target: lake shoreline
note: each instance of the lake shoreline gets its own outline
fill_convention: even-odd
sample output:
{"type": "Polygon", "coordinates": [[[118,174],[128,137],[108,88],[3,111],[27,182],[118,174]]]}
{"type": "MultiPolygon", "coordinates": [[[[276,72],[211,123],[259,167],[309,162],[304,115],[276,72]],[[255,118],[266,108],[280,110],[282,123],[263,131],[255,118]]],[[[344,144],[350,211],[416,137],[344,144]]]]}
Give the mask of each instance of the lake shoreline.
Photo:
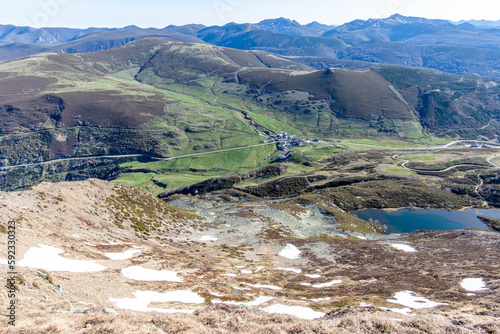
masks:
{"type": "Polygon", "coordinates": [[[358,218],[381,225],[387,226],[387,231],[383,234],[406,233],[410,233],[419,230],[457,230],[467,228],[476,228],[489,231],[492,229],[480,219],[481,216],[492,218],[500,219],[500,210],[496,209],[482,209],[470,207],[459,210],[438,209],[404,208],[387,210],[379,209],[366,209],[353,212],[358,218]]]}

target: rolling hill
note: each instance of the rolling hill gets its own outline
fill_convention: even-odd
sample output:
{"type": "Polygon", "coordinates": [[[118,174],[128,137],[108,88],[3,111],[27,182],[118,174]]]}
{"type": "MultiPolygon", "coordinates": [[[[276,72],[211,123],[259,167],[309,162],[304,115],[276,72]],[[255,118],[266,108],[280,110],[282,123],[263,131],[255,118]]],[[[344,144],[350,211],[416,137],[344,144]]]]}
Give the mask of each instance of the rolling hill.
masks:
{"type": "MultiPolygon", "coordinates": [[[[410,122],[422,137],[422,125],[435,133],[453,132],[465,137],[474,137],[480,133],[460,132],[460,127],[465,123],[479,128],[498,119],[498,82],[439,75],[422,71],[391,68],[352,71],[339,69],[309,70],[302,65],[261,51],[242,51],[203,44],[182,43],[155,38],[141,40],[107,51],[76,55],[64,54],[43,54],[1,64],[0,130],[3,135],[1,150],[4,164],[9,165],[57,158],[62,156],[143,153],[164,156],[181,155],[209,136],[214,140],[210,147],[229,147],[222,142],[226,132],[241,131],[251,133],[259,143],[258,133],[244,118],[253,113],[265,116],[259,126],[269,128],[266,123],[278,120],[304,134],[313,133],[317,136],[354,135],[346,125],[354,121],[372,128],[365,136],[402,132],[392,120],[410,122]]],[[[496,133],[492,128],[483,134],[496,133]]]]}
{"type": "MultiPolygon", "coordinates": [[[[274,146],[266,143],[268,136],[285,131],[303,138],[361,138],[375,140],[404,141],[413,144],[428,143],[437,137],[476,139],[497,137],[500,126],[500,86],[498,81],[438,74],[422,70],[389,67],[355,70],[330,68],[314,70],[296,62],[261,51],[246,51],[203,44],[178,42],[163,38],[146,38],[106,51],[77,54],[45,53],[0,64],[0,161],[3,166],[10,166],[35,163],[35,172],[22,173],[19,169],[1,173],[1,183],[15,189],[49,175],[70,179],[118,175],[117,163],[154,157],[171,157],[192,156],[205,152],[213,153],[187,160],[173,161],[168,168],[172,170],[190,170],[199,172],[192,181],[207,179],[213,173],[249,172],[266,165],[276,158],[274,146]],[[57,168],[37,163],[65,158],[57,168]],[[238,147],[245,149],[229,152],[224,150],[238,147]],[[86,158],[80,161],[66,160],[73,157],[86,158]],[[122,160],[106,159],[109,155],[122,160]],[[76,168],[79,172],[65,173],[76,168]]],[[[301,154],[293,159],[302,160],[301,154]]]]}

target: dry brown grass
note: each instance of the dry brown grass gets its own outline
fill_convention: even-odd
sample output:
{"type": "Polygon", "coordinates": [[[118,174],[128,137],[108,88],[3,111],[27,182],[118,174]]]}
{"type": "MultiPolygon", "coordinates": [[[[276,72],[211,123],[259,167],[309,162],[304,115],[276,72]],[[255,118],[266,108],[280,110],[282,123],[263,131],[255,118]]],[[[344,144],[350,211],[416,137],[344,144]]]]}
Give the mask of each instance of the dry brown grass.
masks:
{"type": "Polygon", "coordinates": [[[389,312],[379,311],[355,313],[350,313],[335,319],[301,320],[291,316],[267,314],[259,310],[235,306],[218,305],[201,309],[190,315],[164,315],[123,312],[119,315],[110,315],[95,310],[88,313],[70,314],[63,314],[35,311],[30,311],[25,318],[29,320],[20,323],[15,327],[3,328],[0,333],[14,333],[33,334],[50,333],[59,334],[86,333],[90,334],[147,333],[155,334],[160,333],[222,333],[226,334],[241,333],[249,334],[276,333],[347,333],[351,334],[380,333],[410,334],[433,333],[500,333],[500,321],[496,318],[461,315],[456,317],[447,317],[440,315],[429,315],[410,317],[406,317],[402,320],[397,320],[400,316],[389,312]]]}

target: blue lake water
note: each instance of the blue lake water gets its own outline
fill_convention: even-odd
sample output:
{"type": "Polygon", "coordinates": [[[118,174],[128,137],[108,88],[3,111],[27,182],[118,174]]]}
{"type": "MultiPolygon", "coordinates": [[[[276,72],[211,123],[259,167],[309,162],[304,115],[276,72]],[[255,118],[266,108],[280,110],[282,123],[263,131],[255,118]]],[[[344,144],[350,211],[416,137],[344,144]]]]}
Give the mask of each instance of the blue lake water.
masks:
{"type": "Polygon", "coordinates": [[[493,218],[500,218],[500,210],[493,209],[487,210],[472,208],[466,211],[455,211],[432,209],[400,209],[396,211],[388,211],[373,209],[367,209],[353,213],[360,218],[367,221],[371,218],[378,221],[382,224],[386,224],[388,228],[387,233],[409,233],[418,230],[451,230],[467,228],[476,228],[489,230],[487,226],[478,219],[478,215],[493,218]]]}

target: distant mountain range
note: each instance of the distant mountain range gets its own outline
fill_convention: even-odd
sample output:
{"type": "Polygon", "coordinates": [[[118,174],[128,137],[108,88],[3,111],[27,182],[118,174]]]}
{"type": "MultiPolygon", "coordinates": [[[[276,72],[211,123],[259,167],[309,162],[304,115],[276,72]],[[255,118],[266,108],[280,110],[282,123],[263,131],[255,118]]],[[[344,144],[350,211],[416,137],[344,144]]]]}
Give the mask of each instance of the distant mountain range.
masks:
{"type": "Polygon", "coordinates": [[[460,24],[467,23],[478,26],[479,26],[500,27],[500,20],[495,21],[483,20],[462,20],[457,22],[453,22],[451,23],[460,24]]]}
{"type": "Polygon", "coordinates": [[[83,53],[105,50],[126,44],[134,40],[151,37],[164,37],[183,42],[204,43],[244,50],[257,50],[275,53],[287,57],[301,57],[293,59],[318,69],[334,66],[341,66],[349,68],[369,67],[375,64],[382,64],[417,67],[433,69],[453,74],[500,78],[500,21],[479,21],[455,22],[403,16],[396,14],[384,19],[357,20],[338,26],[330,26],[315,22],[304,25],[290,19],[282,18],[265,20],[255,24],[249,23],[229,23],[223,26],[207,26],[194,24],[182,26],[168,26],[162,29],[144,29],[134,26],[119,28],[90,28],[86,29],[52,28],[37,29],[26,27],[0,26],[0,62],[42,52],[83,53]]]}

